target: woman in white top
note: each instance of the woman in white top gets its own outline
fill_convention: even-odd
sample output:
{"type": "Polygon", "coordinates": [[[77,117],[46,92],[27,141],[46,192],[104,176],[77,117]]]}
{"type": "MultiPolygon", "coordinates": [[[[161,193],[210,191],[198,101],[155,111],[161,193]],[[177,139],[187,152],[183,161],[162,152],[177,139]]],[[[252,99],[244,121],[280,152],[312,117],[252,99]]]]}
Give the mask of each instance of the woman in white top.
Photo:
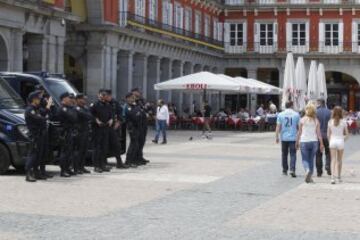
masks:
{"type": "Polygon", "coordinates": [[[331,156],[331,184],[335,184],[335,169],[337,172],[337,178],[338,182],[341,182],[341,177],[342,161],[344,150],[344,144],[349,134],[346,122],[343,119],[343,109],[338,106],[333,109],[332,117],[328,125],[328,133],[329,145],[331,156]]]}
{"type": "Polygon", "coordinates": [[[305,109],[305,115],[300,121],[298,134],[296,144],[297,149],[301,149],[302,160],[305,171],[306,172],[305,177],[305,182],[308,183],[313,182],[312,177],[314,166],[314,159],[318,149],[319,143],[320,141],[320,149],[322,152],[324,147],[320,128],[320,124],[316,116],[316,107],[312,104],[308,104],[305,109]]]}

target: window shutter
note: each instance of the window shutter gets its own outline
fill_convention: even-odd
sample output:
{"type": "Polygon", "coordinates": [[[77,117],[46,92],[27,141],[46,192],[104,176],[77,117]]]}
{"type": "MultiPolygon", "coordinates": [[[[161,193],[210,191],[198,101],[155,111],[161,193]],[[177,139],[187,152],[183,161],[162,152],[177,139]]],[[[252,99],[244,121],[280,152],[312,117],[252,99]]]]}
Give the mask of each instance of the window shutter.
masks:
{"type": "Polygon", "coordinates": [[[307,52],[309,52],[310,42],[310,37],[309,24],[310,26],[309,21],[307,21],[305,25],[306,29],[304,30],[306,30],[305,35],[306,33],[306,48],[307,52]]]}
{"type": "Polygon", "coordinates": [[[174,15],[173,12],[173,4],[170,2],[168,2],[168,8],[169,18],[168,23],[171,27],[173,24],[174,15]]]}
{"type": "Polygon", "coordinates": [[[170,4],[166,1],[165,0],[162,4],[162,20],[163,24],[167,24],[169,23],[168,20],[168,4],[170,4]]]}
{"type": "Polygon", "coordinates": [[[352,21],[352,50],[353,52],[357,52],[358,50],[358,23],[354,21],[353,23],[352,21]]]}
{"type": "Polygon", "coordinates": [[[276,22],[273,24],[274,28],[273,26],[274,32],[274,48],[272,49],[277,50],[278,48],[277,44],[278,42],[278,23],[276,22]]]}
{"type": "Polygon", "coordinates": [[[247,45],[247,22],[244,22],[243,25],[243,40],[244,44],[243,44],[245,48],[247,45]]]}
{"type": "Polygon", "coordinates": [[[325,23],[321,22],[319,24],[319,52],[322,52],[325,45],[325,33],[324,24],[325,23]]]}
{"type": "Polygon", "coordinates": [[[225,25],[221,22],[219,22],[218,25],[218,39],[219,41],[223,41],[224,37],[223,36],[223,25],[225,25]]]}
{"type": "Polygon", "coordinates": [[[287,51],[291,51],[292,47],[292,24],[291,22],[287,22],[286,25],[286,41],[287,51]]]}
{"type": "Polygon", "coordinates": [[[213,22],[213,37],[211,38],[216,39],[217,39],[218,34],[217,30],[218,28],[218,24],[216,19],[214,19],[213,22]]]}
{"type": "Polygon", "coordinates": [[[343,22],[340,22],[339,25],[339,49],[342,53],[343,49],[343,47],[344,35],[343,37],[344,33],[343,29],[344,27],[343,22]]]}
{"type": "Polygon", "coordinates": [[[260,25],[259,23],[255,23],[254,26],[254,32],[255,46],[258,45],[259,47],[260,43],[260,25]]]}
{"type": "Polygon", "coordinates": [[[180,7],[180,28],[183,29],[184,27],[184,8],[180,7]]]}
{"type": "Polygon", "coordinates": [[[224,40],[225,44],[229,44],[230,42],[230,23],[224,23],[224,40]]]}

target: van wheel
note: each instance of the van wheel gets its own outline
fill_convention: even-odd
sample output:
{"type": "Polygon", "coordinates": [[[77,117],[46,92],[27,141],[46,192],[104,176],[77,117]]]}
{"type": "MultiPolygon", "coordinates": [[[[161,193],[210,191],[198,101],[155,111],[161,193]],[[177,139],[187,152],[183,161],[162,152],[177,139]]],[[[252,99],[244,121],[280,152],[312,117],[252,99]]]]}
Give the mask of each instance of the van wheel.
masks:
{"type": "Polygon", "coordinates": [[[11,163],[10,155],[8,149],[2,144],[0,144],[0,154],[1,158],[0,159],[0,175],[1,175],[7,172],[11,163]]]}

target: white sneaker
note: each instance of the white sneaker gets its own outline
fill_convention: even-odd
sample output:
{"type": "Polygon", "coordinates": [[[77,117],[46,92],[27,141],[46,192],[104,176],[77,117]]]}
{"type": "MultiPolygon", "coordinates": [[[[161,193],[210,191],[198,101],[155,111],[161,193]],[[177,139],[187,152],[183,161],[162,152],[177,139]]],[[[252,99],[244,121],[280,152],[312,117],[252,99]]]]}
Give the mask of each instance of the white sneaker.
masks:
{"type": "Polygon", "coordinates": [[[331,180],[331,184],[335,184],[335,182],[336,184],[335,179],[332,178],[331,180]]]}
{"type": "Polygon", "coordinates": [[[341,178],[337,178],[337,182],[340,183],[342,183],[342,179],[341,178]]]}

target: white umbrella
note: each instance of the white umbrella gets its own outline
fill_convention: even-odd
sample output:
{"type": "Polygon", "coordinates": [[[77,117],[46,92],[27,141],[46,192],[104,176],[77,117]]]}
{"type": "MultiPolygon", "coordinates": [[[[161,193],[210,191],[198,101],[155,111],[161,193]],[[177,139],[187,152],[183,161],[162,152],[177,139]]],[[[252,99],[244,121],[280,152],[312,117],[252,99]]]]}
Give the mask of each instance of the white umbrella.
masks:
{"type": "MultiPolygon", "coordinates": [[[[254,89],[257,89],[256,93],[255,91],[254,93],[260,94],[277,95],[281,94],[282,91],[283,90],[277,87],[255,79],[248,78],[240,78],[240,80],[245,82],[251,86],[253,86],[254,89]]],[[[238,78],[239,77],[235,78],[238,79],[238,78]]]]}
{"type": "Polygon", "coordinates": [[[307,89],[307,80],[305,67],[303,57],[298,57],[297,62],[295,70],[295,102],[296,110],[300,111],[304,110],[305,106],[305,101],[307,89]]]}
{"type": "Polygon", "coordinates": [[[327,92],[326,79],[324,65],[321,63],[320,63],[317,70],[318,90],[319,88],[318,95],[319,93],[318,98],[320,99],[327,100],[327,92]]]}
{"type": "Polygon", "coordinates": [[[310,66],[308,80],[308,84],[307,99],[310,101],[316,100],[318,97],[318,89],[317,74],[317,70],[316,61],[312,60],[310,66]]]}
{"type": "Polygon", "coordinates": [[[295,69],[293,55],[290,51],[287,55],[286,59],[284,75],[283,89],[282,102],[282,108],[285,109],[285,104],[287,100],[294,100],[294,95],[295,75],[295,69]]]}
{"type": "Polygon", "coordinates": [[[245,82],[238,79],[239,78],[234,78],[226,75],[224,74],[219,74],[217,75],[226,79],[241,85],[239,86],[241,86],[240,93],[250,93],[256,91],[256,89],[253,89],[250,85],[245,83],[245,82]]]}
{"type": "Polygon", "coordinates": [[[194,91],[205,91],[209,90],[224,91],[240,91],[241,87],[239,83],[234,82],[209,72],[200,72],[184,76],[163,82],[154,85],[154,90],[173,90],[194,91]]]}

